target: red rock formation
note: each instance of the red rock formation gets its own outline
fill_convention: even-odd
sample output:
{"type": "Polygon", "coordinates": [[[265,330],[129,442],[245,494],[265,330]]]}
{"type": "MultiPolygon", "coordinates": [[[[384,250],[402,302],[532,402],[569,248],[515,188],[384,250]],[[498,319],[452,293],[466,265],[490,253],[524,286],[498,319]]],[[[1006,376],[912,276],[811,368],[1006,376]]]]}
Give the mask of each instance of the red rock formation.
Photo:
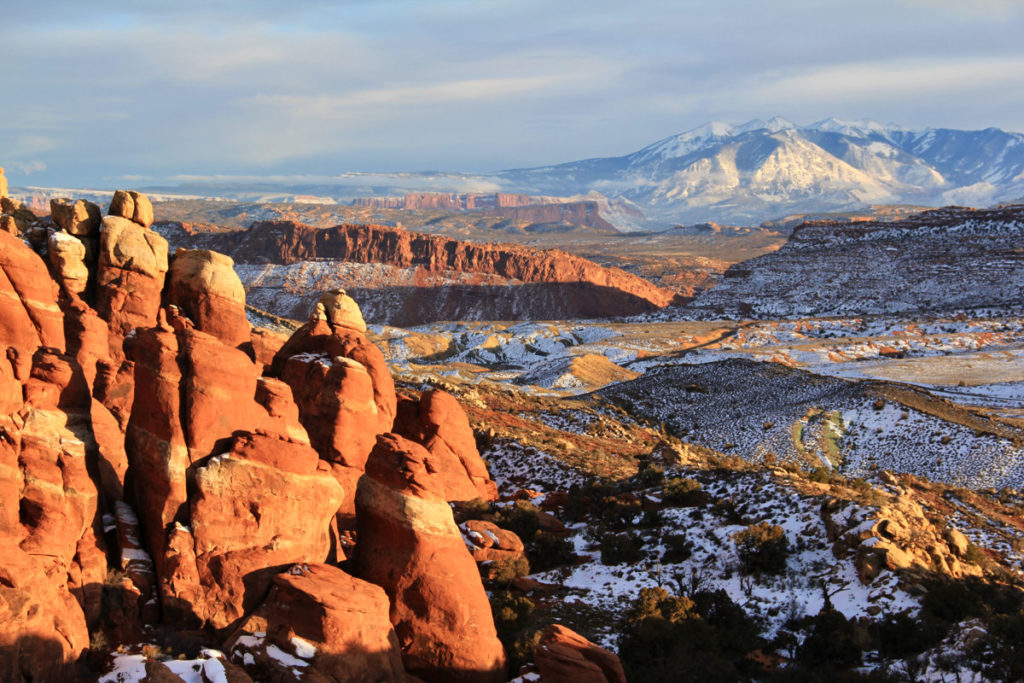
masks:
{"type": "Polygon", "coordinates": [[[114,216],[108,216],[103,219],[97,277],[97,311],[110,324],[110,353],[112,358],[119,361],[123,356],[121,345],[123,339],[136,327],[150,327],[155,324],[161,301],[161,292],[168,267],[167,242],[155,232],[126,219],[114,216]]]}
{"type": "Polygon", "coordinates": [[[62,315],[56,303],[58,287],[50,277],[44,262],[18,238],[5,232],[0,232],[0,318],[4,323],[0,328],[0,346],[13,347],[30,358],[37,347],[44,346],[63,350],[65,346],[62,315]]]}
{"type": "Polygon", "coordinates": [[[356,683],[382,683],[406,680],[397,638],[389,620],[389,599],[381,587],[355,578],[332,566],[312,563],[293,566],[288,572],[276,575],[269,595],[256,611],[244,621],[226,643],[223,649],[256,680],[288,680],[302,674],[304,680],[342,681],[356,683]],[[289,660],[267,651],[272,647],[288,654],[289,660]]]}
{"type": "Polygon", "coordinates": [[[199,580],[203,590],[202,599],[192,605],[198,617],[217,628],[224,628],[251,610],[265,593],[273,575],[281,564],[325,561],[330,549],[329,525],[342,499],[342,489],[331,475],[327,464],[318,460],[316,452],[307,446],[260,434],[243,434],[235,438],[230,450],[197,464],[191,475],[195,493],[189,499],[190,517],[199,580]]]}
{"type": "Polygon", "coordinates": [[[196,328],[213,335],[229,346],[236,347],[251,344],[251,332],[245,310],[245,292],[241,282],[234,270],[231,258],[222,254],[206,250],[188,250],[179,248],[173,259],[168,278],[167,303],[176,306],[195,323],[196,328]]]}
{"type": "Polygon", "coordinates": [[[514,560],[524,556],[525,547],[518,535],[512,532],[502,528],[491,522],[480,520],[469,520],[464,523],[467,539],[473,544],[472,553],[473,559],[478,562],[489,562],[514,560]]]}
{"type": "Polygon", "coordinates": [[[434,457],[421,446],[392,433],[379,437],[360,482],[357,497],[358,546],[357,561],[360,576],[383,587],[392,601],[391,620],[398,636],[406,669],[427,681],[504,681],[505,655],[495,631],[490,606],[474,562],[465,545],[445,497],[444,483],[434,457]]]}
{"type": "Polygon", "coordinates": [[[440,390],[428,390],[422,394],[418,401],[408,399],[404,409],[403,419],[396,420],[395,427],[396,432],[423,445],[434,457],[444,481],[446,499],[450,501],[463,501],[479,498],[486,500],[496,500],[498,496],[496,485],[491,479],[477,448],[474,434],[466,414],[453,395],[440,390]]]}
{"type": "Polygon", "coordinates": [[[558,624],[552,624],[545,629],[535,649],[535,661],[543,683],[626,683],[626,677],[621,663],[616,655],[608,650],[600,647],[571,630],[558,624]]]}
{"type": "Polygon", "coordinates": [[[298,330],[279,350],[270,370],[291,386],[303,425],[308,430],[310,442],[323,459],[331,462],[332,472],[346,493],[338,512],[338,527],[344,530],[354,529],[356,486],[377,436],[392,430],[397,403],[393,380],[382,352],[363,335],[365,325],[357,305],[342,292],[330,292],[318,303],[310,322],[298,330]]]}
{"type": "Polygon", "coordinates": [[[340,529],[354,529],[356,486],[377,436],[391,430],[397,405],[393,379],[382,353],[362,332],[366,328],[357,305],[342,292],[331,292],[322,298],[309,323],[298,330],[281,348],[275,357],[271,371],[291,386],[303,426],[308,430],[310,442],[323,459],[331,462],[332,471],[346,494],[337,514],[340,529]]]}
{"type": "Polygon", "coordinates": [[[559,250],[535,250],[523,247],[462,242],[441,236],[411,233],[398,228],[375,225],[342,225],[324,230],[290,222],[261,222],[253,225],[248,231],[211,238],[217,249],[231,253],[237,261],[289,264],[311,259],[335,259],[366,263],[383,263],[399,267],[419,266],[427,269],[492,274],[526,283],[587,283],[594,286],[613,289],[634,297],[652,310],[668,305],[675,295],[638,277],[616,268],[605,268],[587,260],[559,250]]]}
{"type": "Polygon", "coordinates": [[[250,339],[253,350],[255,360],[260,364],[264,366],[269,366],[272,364],[274,357],[287,341],[288,337],[265,328],[253,328],[250,339]]]}
{"type": "Polygon", "coordinates": [[[98,234],[101,222],[101,216],[99,207],[91,202],[83,200],[59,199],[50,199],[50,212],[54,223],[59,230],[64,230],[70,235],[94,237],[98,234]]]}
{"type": "Polygon", "coordinates": [[[90,274],[86,262],[86,246],[82,241],[64,231],[52,232],[48,239],[48,259],[56,280],[69,295],[77,296],[84,294],[90,274]]]}
{"type": "Polygon", "coordinates": [[[572,202],[562,202],[540,203],[527,205],[517,204],[501,205],[489,211],[518,223],[539,224],[564,224],[585,226],[614,234],[619,231],[599,214],[600,205],[595,201],[574,201],[572,202]]]}
{"type": "Polygon", "coordinates": [[[121,217],[134,222],[144,227],[149,227],[152,223],[154,218],[152,204],[146,195],[133,191],[118,190],[114,193],[108,211],[108,215],[121,217]]]}
{"type": "Polygon", "coordinates": [[[94,529],[97,518],[98,493],[86,466],[92,446],[89,421],[90,389],[76,359],[65,353],[63,318],[56,301],[57,289],[39,258],[20,241],[3,232],[0,241],[0,447],[0,669],[17,680],[63,680],[70,677],[70,666],[90,644],[87,623],[98,618],[100,590],[106,573],[106,558],[94,529]]]}
{"type": "Polygon", "coordinates": [[[404,207],[406,210],[429,209],[461,209],[465,207],[462,198],[456,194],[444,193],[435,193],[423,192],[421,193],[406,193],[404,200],[404,207]]]}

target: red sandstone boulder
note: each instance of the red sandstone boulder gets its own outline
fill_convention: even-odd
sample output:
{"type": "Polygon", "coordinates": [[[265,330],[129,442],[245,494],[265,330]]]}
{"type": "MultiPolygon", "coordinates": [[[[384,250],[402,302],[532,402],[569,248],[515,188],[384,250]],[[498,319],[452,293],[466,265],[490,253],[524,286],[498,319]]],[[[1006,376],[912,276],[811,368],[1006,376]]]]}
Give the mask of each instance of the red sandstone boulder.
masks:
{"type": "Polygon", "coordinates": [[[358,529],[357,562],[359,576],[383,587],[392,601],[391,618],[401,646],[405,669],[427,681],[504,681],[505,655],[495,631],[490,606],[474,562],[465,545],[446,499],[444,482],[434,456],[418,444],[393,434],[380,436],[366,465],[366,474],[360,481],[356,500],[358,529]]]}
{"type": "Polygon", "coordinates": [[[245,434],[236,437],[229,451],[198,463],[191,475],[195,493],[189,498],[190,518],[199,578],[205,594],[194,607],[197,615],[217,628],[224,628],[252,609],[263,596],[279,566],[284,564],[325,561],[331,548],[329,527],[342,498],[342,490],[313,450],[307,446],[259,434],[245,434]]]}
{"type": "Polygon", "coordinates": [[[152,204],[146,195],[135,191],[118,190],[114,194],[108,209],[108,214],[130,220],[144,227],[149,227],[152,223],[154,218],[152,204]]]}
{"type": "Polygon", "coordinates": [[[309,323],[297,330],[278,352],[272,364],[272,372],[277,375],[281,374],[288,359],[299,354],[325,355],[331,359],[339,356],[352,359],[362,365],[371,378],[375,402],[378,408],[377,433],[385,433],[391,430],[396,412],[396,398],[393,379],[382,352],[358,328],[362,322],[362,318],[354,301],[342,293],[334,292],[324,296],[314,310],[309,323]]]}
{"type": "Polygon", "coordinates": [[[627,683],[622,665],[617,656],[608,650],[600,647],[573,631],[561,625],[553,624],[544,630],[538,643],[535,648],[535,662],[540,673],[542,683],[627,683]]]}
{"type": "Polygon", "coordinates": [[[177,306],[181,312],[193,321],[197,329],[213,335],[230,347],[239,347],[251,343],[251,333],[245,310],[245,292],[242,284],[234,270],[232,258],[216,252],[205,250],[191,250],[179,248],[172,261],[168,280],[167,303],[177,306]]]}
{"type": "Polygon", "coordinates": [[[252,328],[250,340],[252,345],[255,361],[263,366],[270,366],[273,362],[275,356],[287,341],[288,337],[265,328],[252,328]]]}
{"type": "Polygon", "coordinates": [[[455,397],[441,390],[430,390],[423,393],[414,408],[411,401],[403,407],[401,419],[396,420],[395,431],[423,445],[434,455],[444,481],[446,498],[450,501],[464,501],[479,498],[486,500],[498,500],[497,485],[492,481],[476,446],[475,438],[467,416],[455,397]]]}
{"type": "MultiPolygon", "coordinates": [[[[89,635],[83,610],[62,581],[50,577],[31,556],[19,548],[14,537],[0,538],[0,557],[4,557],[0,569],[0,668],[6,680],[57,681],[74,679],[73,664],[89,645],[89,635]]],[[[4,458],[0,443],[0,461],[4,458]]]]}
{"type": "Polygon", "coordinates": [[[293,356],[285,362],[281,377],[292,389],[297,401],[302,422],[309,433],[311,443],[324,459],[362,470],[379,433],[379,413],[374,397],[372,380],[365,367],[352,359],[341,356],[333,357],[306,353],[293,356]]]}
{"type": "Polygon", "coordinates": [[[323,561],[331,550],[330,525],[344,494],[326,463],[321,463],[298,419],[298,409],[285,382],[258,376],[259,368],[244,352],[192,327],[191,321],[171,310],[169,315],[161,314],[159,327],[138,330],[125,341],[125,350],[134,365],[135,395],[127,436],[130,466],[148,546],[153,552],[165,614],[178,624],[208,624],[221,629],[243,615],[264,592],[276,566],[303,561],[323,561]]]}
{"type": "Polygon", "coordinates": [[[513,532],[502,528],[491,522],[480,520],[468,520],[463,525],[466,537],[473,546],[471,550],[473,559],[478,562],[486,562],[514,560],[524,556],[525,548],[520,538],[513,532]]]}
{"type": "Polygon", "coordinates": [[[62,230],[71,235],[94,237],[98,234],[101,222],[101,215],[99,207],[91,202],[82,199],[76,200],[63,198],[50,200],[50,211],[52,219],[58,230],[62,230]]]}
{"type": "Polygon", "coordinates": [[[76,296],[83,295],[86,289],[89,277],[89,270],[85,262],[86,254],[86,248],[83,242],[69,233],[62,230],[49,234],[47,255],[54,277],[68,294],[76,296]]]}
{"type": "Polygon", "coordinates": [[[40,346],[44,346],[64,350],[65,346],[62,314],[56,303],[58,288],[51,278],[43,260],[19,239],[5,232],[0,232],[0,322],[0,347],[13,347],[30,355],[40,346]]]}
{"type": "Polygon", "coordinates": [[[319,301],[316,313],[319,317],[321,311],[328,323],[335,328],[348,328],[364,334],[367,328],[359,307],[353,299],[347,295],[344,289],[337,289],[324,294],[319,301]]]}
{"type": "Polygon", "coordinates": [[[135,327],[150,327],[155,324],[161,303],[161,292],[168,267],[167,241],[158,234],[129,220],[115,216],[108,216],[103,219],[98,262],[96,304],[100,316],[108,322],[110,327],[110,354],[112,359],[118,361],[124,357],[121,348],[122,341],[135,327]]]}
{"type": "Polygon", "coordinates": [[[223,646],[235,663],[241,664],[254,679],[268,681],[293,679],[373,683],[406,680],[398,642],[389,619],[389,599],[381,587],[353,577],[332,566],[312,563],[295,565],[287,573],[275,575],[269,595],[256,611],[245,620],[223,646]]]}
{"type": "Polygon", "coordinates": [[[355,529],[355,490],[366,461],[378,435],[389,432],[394,421],[397,401],[392,377],[382,353],[359,329],[366,329],[356,303],[341,292],[334,292],[317,305],[309,323],[298,330],[279,349],[271,365],[271,373],[279,377],[290,386],[298,405],[301,422],[308,432],[310,442],[323,459],[330,461],[333,474],[347,494],[338,511],[337,525],[342,531],[355,529]]]}

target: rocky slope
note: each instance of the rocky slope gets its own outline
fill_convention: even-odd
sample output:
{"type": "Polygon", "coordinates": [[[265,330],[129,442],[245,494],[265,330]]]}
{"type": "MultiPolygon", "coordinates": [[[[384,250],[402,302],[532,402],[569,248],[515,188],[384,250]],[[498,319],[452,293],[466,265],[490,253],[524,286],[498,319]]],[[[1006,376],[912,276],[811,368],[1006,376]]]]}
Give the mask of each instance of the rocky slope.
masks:
{"type": "Polygon", "coordinates": [[[1024,254],[1019,247],[1024,230],[1024,206],[1011,206],[999,209],[975,210],[954,207],[926,212],[901,220],[845,223],[818,220],[798,226],[781,250],[729,267],[720,283],[688,304],[686,310],[702,316],[739,317],[797,317],[884,314],[918,315],[958,311],[990,311],[1012,313],[1021,309],[1024,280],[1024,254]]]}
{"type": "Polygon", "coordinates": [[[256,222],[246,231],[226,233],[196,233],[172,224],[161,228],[173,243],[199,245],[230,254],[239,264],[238,270],[253,305],[281,316],[301,317],[322,292],[342,285],[360,304],[372,323],[410,325],[436,320],[589,318],[628,315],[655,310],[669,304],[675,295],[639,277],[614,268],[606,268],[559,250],[538,251],[522,247],[475,244],[378,225],[344,225],[321,229],[291,222],[256,222]]]}

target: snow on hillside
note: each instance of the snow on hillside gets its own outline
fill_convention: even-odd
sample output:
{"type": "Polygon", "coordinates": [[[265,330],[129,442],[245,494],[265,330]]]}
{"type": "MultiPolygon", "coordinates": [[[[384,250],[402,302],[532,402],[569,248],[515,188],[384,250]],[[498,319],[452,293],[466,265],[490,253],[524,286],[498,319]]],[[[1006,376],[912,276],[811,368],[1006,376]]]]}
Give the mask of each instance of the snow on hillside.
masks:
{"type": "Polygon", "coordinates": [[[916,131],[869,121],[844,121],[832,118],[803,127],[777,117],[767,122],[755,120],[736,127],[718,120],[659,141],[624,157],[593,159],[540,168],[505,171],[498,175],[513,188],[564,194],[595,190],[634,201],[652,217],[679,222],[723,221],[758,222],[786,213],[857,209],[873,203],[907,203],[939,205],[951,202],[986,205],[1019,197],[1024,187],[1024,135],[997,130],[971,131],[934,130],[916,131]]]}

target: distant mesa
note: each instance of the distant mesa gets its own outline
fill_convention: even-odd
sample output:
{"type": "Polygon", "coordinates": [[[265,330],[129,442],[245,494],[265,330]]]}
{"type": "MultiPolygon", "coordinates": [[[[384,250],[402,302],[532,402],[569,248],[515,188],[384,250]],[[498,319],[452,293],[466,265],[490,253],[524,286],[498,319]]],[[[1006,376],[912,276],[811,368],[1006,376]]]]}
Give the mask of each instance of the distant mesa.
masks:
{"type": "Polygon", "coordinates": [[[380,225],[342,225],[320,229],[293,222],[255,222],[248,230],[226,233],[189,232],[174,224],[160,227],[174,243],[213,249],[233,256],[252,305],[284,317],[301,317],[322,294],[342,286],[360,305],[368,321],[375,324],[414,325],[437,320],[461,320],[594,318],[645,313],[665,307],[675,300],[675,294],[620,269],[605,267],[559,250],[540,250],[508,245],[477,244],[380,225]]]}

